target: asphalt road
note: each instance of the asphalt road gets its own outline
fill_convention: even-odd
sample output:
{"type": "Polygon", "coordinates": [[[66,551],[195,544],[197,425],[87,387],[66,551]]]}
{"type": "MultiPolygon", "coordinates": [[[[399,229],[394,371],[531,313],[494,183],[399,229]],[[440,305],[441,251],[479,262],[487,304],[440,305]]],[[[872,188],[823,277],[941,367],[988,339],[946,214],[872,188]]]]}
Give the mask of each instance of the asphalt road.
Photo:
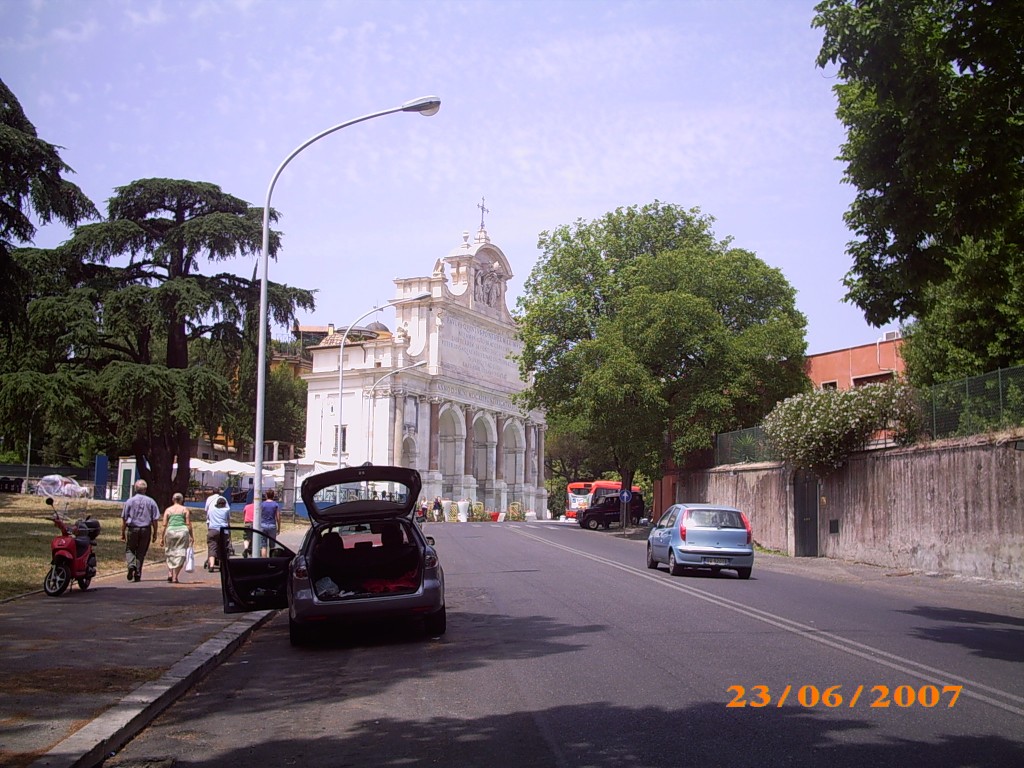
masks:
{"type": "Polygon", "coordinates": [[[1018,588],[898,573],[868,567],[764,556],[747,582],[729,575],[672,577],[644,566],[644,544],[569,524],[503,524],[428,525],[442,556],[447,579],[448,633],[442,640],[426,640],[405,626],[353,633],[322,647],[291,649],[284,614],[275,619],[105,765],[112,766],[606,766],[760,765],[771,766],[977,766],[1024,765],[1024,593],[1018,588]]]}

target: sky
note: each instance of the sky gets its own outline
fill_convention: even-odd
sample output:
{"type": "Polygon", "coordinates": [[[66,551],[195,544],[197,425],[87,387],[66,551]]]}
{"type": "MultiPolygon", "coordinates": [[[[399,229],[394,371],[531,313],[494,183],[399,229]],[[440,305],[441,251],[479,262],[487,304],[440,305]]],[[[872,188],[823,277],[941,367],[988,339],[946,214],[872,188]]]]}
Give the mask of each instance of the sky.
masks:
{"type": "MultiPolygon", "coordinates": [[[[344,326],[395,295],[394,278],[422,276],[480,226],[483,199],[486,230],[511,263],[510,310],[538,259],[539,234],[623,208],[661,200],[713,216],[715,233],[780,270],[797,291],[797,306],[807,317],[808,354],[872,343],[891,327],[871,328],[858,308],[843,302],[847,243],[853,238],[842,218],[854,195],[836,158],[846,133],[835,116],[835,68],[816,68],[822,33],[812,28],[813,0],[456,0],[294,0],[3,0],[0,4],[0,76],[15,95],[41,138],[62,147],[61,156],[76,172],[71,178],[103,211],[115,188],[146,177],[208,181],[261,208],[272,176],[291,151],[332,126],[428,95],[441,97],[441,110],[433,117],[397,112],[341,129],[307,147],[285,167],[272,193],[284,247],[269,268],[270,280],[316,291],[316,310],[299,314],[300,324],[344,326]]],[[[50,225],[39,230],[34,244],[51,248],[69,237],[66,228],[50,225]]],[[[202,268],[252,275],[254,259],[202,268]]],[[[273,328],[274,338],[288,338],[287,328],[273,328]]]]}

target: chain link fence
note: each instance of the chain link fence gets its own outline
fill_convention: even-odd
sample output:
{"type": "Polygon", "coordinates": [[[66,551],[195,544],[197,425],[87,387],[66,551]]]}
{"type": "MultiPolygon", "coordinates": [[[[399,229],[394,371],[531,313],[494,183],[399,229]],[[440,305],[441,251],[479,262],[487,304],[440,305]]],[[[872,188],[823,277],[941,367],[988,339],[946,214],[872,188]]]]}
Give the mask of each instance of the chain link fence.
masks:
{"type": "MultiPolygon", "coordinates": [[[[922,420],[922,434],[934,439],[975,435],[1024,425],[1024,365],[952,382],[935,385],[918,393],[922,420]]],[[[778,460],[760,426],[716,435],[715,444],[715,465],[746,463],[778,460]]],[[[876,448],[891,444],[887,438],[872,443],[876,448]]]]}
{"type": "Polygon", "coordinates": [[[965,379],[936,385],[921,393],[920,398],[924,432],[935,439],[956,436],[968,436],[1024,425],[1024,365],[965,379]]]}

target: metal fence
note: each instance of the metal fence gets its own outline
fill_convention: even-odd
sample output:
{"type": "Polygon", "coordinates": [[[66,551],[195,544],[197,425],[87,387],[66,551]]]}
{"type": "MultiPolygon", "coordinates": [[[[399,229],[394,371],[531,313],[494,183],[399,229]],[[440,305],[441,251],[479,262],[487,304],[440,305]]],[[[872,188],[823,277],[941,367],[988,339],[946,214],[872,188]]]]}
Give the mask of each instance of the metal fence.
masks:
{"type": "Polygon", "coordinates": [[[777,460],[778,456],[773,451],[761,427],[754,427],[733,432],[717,434],[715,442],[715,465],[761,462],[777,460]]]}
{"type": "MultiPolygon", "coordinates": [[[[952,382],[935,385],[918,393],[922,420],[922,433],[934,439],[975,435],[1024,425],[1024,365],[952,382]]],[[[773,451],[760,426],[717,435],[715,442],[715,465],[771,461],[779,458],[773,451]]],[[[872,447],[884,447],[891,444],[887,435],[883,435],[872,443],[872,447]]]]}
{"type": "Polygon", "coordinates": [[[974,435],[1024,425],[1024,365],[965,379],[936,385],[921,393],[920,398],[924,432],[934,438],[974,435]]]}

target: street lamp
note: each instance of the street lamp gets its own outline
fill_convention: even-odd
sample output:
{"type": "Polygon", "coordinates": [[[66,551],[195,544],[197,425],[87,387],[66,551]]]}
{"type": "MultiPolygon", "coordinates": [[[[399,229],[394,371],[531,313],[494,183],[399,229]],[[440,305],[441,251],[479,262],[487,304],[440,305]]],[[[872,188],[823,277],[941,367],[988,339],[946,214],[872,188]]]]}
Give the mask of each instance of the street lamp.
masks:
{"type": "MultiPolygon", "coordinates": [[[[293,158],[307,147],[322,138],[341,129],[367,120],[398,112],[415,112],[427,116],[435,115],[440,107],[440,99],[434,95],[409,101],[397,107],[365,115],[339,124],[320,132],[303,143],[290,153],[278,167],[272,177],[268,186],[263,213],[262,234],[259,330],[258,343],[257,382],[255,425],[255,455],[254,510],[261,510],[263,449],[265,416],[266,356],[268,313],[268,269],[271,198],[277,180],[284,169],[293,158]]],[[[259,513],[253,515],[253,528],[257,533],[261,530],[259,513]]]]}
{"type": "Polygon", "coordinates": [[[337,468],[342,468],[342,448],[343,426],[342,413],[344,374],[344,363],[343,359],[344,349],[348,336],[357,323],[373,313],[381,311],[387,306],[397,306],[431,297],[431,292],[423,292],[412,297],[389,300],[385,306],[374,307],[357,318],[347,328],[342,336],[339,348],[338,361],[339,372],[338,377],[338,400],[337,468]]]}
{"type": "Polygon", "coordinates": [[[377,379],[369,388],[370,408],[367,421],[367,461],[372,463],[373,459],[372,437],[375,408],[375,391],[378,385],[385,380],[401,372],[420,367],[427,364],[428,361],[423,360],[412,364],[398,368],[387,373],[377,379]]]}
{"type": "Polygon", "coordinates": [[[26,472],[23,493],[27,494],[29,490],[30,467],[31,459],[32,433],[32,426],[35,414],[42,405],[40,402],[33,410],[30,416],[29,425],[27,450],[26,461],[26,472]]]}

